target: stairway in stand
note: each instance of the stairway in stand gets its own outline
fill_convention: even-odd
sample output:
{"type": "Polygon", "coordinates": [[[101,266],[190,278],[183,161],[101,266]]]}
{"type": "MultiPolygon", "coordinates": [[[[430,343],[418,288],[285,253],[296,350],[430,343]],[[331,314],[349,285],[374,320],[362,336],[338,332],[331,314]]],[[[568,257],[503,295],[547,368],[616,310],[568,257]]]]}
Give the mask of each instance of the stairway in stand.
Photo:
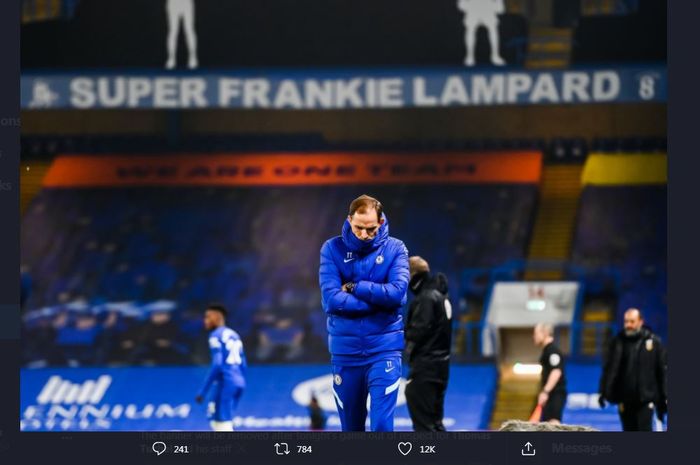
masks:
{"type": "MultiPolygon", "coordinates": [[[[543,170],[538,210],[528,253],[528,260],[543,260],[564,261],[568,259],[570,254],[578,206],[581,190],[581,176],[583,165],[553,165],[545,166],[543,170]]],[[[525,276],[525,280],[557,280],[562,278],[561,271],[528,271],[525,276]]]]}
{"type": "Polygon", "coordinates": [[[537,396],[539,389],[539,375],[517,375],[513,373],[511,366],[505,364],[501,366],[499,383],[495,402],[490,424],[490,430],[498,430],[503,422],[514,419],[517,420],[528,420],[535,406],[537,396]]]}
{"type": "Polygon", "coordinates": [[[572,44],[572,30],[567,28],[558,28],[534,26],[530,31],[528,41],[528,49],[525,63],[525,67],[533,69],[548,68],[564,68],[568,67],[570,63],[572,44]]]}

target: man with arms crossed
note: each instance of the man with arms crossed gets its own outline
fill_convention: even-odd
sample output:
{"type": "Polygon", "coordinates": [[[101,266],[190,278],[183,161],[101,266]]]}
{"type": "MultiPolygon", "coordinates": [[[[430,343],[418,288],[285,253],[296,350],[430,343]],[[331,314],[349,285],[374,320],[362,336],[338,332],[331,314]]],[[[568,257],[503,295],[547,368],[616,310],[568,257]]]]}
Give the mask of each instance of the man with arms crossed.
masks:
{"type": "Polygon", "coordinates": [[[402,368],[401,355],[404,345],[403,323],[400,309],[406,302],[406,295],[409,279],[408,252],[402,241],[389,236],[388,222],[379,201],[363,194],[352,202],[340,235],[327,241],[321,247],[319,277],[323,307],[326,314],[333,375],[333,391],[343,431],[364,431],[367,414],[367,397],[370,397],[370,426],[372,431],[393,431],[393,420],[402,368]]]}

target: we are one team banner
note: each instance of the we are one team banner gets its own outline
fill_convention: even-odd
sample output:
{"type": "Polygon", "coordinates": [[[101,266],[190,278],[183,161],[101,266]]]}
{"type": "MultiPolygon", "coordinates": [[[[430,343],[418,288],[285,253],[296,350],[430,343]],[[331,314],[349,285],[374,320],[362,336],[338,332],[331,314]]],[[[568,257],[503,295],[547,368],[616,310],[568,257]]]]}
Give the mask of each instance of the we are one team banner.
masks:
{"type": "Polygon", "coordinates": [[[353,70],[337,71],[240,71],[203,73],[139,72],[120,73],[42,74],[24,74],[21,79],[21,108],[26,109],[198,109],[217,108],[240,109],[340,109],[517,105],[665,102],[667,98],[667,72],[663,65],[643,67],[526,71],[471,71],[444,69],[421,71],[353,70]]]}
{"type": "Polygon", "coordinates": [[[450,152],[446,153],[415,154],[355,152],[334,152],[301,154],[285,153],[259,154],[226,154],[149,156],[112,155],[104,156],[82,155],[62,155],[55,159],[43,180],[44,188],[73,188],[131,186],[260,186],[396,184],[493,183],[536,183],[540,180],[542,165],[542,153],[535,151],[509,151],[507,152],[469,153],[450,152]]]}

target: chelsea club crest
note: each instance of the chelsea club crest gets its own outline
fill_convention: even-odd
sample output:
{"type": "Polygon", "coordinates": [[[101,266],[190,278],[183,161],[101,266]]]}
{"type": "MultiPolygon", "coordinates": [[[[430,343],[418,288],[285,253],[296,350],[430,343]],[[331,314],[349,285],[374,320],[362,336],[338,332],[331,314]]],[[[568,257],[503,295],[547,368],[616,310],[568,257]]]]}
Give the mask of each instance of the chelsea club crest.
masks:
{"type": "Polygon", "coordinates": [[[379,265],[383,263],[384,259],[385,258],[381,255],[378,255],[375,260],[375,263],[379,265]]]}

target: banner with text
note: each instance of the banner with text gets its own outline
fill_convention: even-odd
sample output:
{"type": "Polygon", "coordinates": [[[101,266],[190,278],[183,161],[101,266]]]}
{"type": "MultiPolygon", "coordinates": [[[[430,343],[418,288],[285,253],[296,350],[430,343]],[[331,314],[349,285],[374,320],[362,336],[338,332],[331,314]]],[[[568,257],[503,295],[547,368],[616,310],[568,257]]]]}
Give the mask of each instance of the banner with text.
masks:
{"type": "MultiPolygon", "coordinates": [[[[207,374],[208,367],[163,367],[105,368],[63,368],[25,369],[21,370],[20,417],[20,430],[28,431],[209,431],[208,406],[195,403],[195,396],[207,374]]],[[[280,365],[276,366],[250,366],[246,375],[247,386],[234,413],[234,428],[238,431],[310,431],[308,406],[312,395],[316,397],[327,418],[327,429],[333,431],[341,429],[333,394],[333,377],[330,365],[280,365]]],[[[497,381],[497,371],[494,365],[452,365],[450,381],[445,398],[445,425],[450,431],[486,429],[497,381]]],[[[411,431],[412,424],[406,404],[405,391],[407,366],[400,383],[394,422],[396,431],[411,431]]]]}
{"type": "Polygon", "coordinates": [[[305,74],[290,71],[206,73],[149,72],[141,73],[24,74],[21,79],[21,108],[26,109],[199,109],[215,108],[238,109],[310,109],[315,110],[348,109],[506,105],[665,102],[667,97],[667,74],[664,66],[646,67],[528,71],[469,71],[447,69],[423,71],[329,71],[305,74]]]}
{"type": "Polygon", "coordinates": [[[261,186],[272,185],[320,185],[485,183],[537,183],[541,177],[542,153],[533,151],[517,152],[408,154],[364,153],[316,153],[304,155],[294,154],[240,154],[149,156],[109,156],[67,155],[56,158],[43,180],[43,187],[55,188],[181,185],[261,186]]]}

